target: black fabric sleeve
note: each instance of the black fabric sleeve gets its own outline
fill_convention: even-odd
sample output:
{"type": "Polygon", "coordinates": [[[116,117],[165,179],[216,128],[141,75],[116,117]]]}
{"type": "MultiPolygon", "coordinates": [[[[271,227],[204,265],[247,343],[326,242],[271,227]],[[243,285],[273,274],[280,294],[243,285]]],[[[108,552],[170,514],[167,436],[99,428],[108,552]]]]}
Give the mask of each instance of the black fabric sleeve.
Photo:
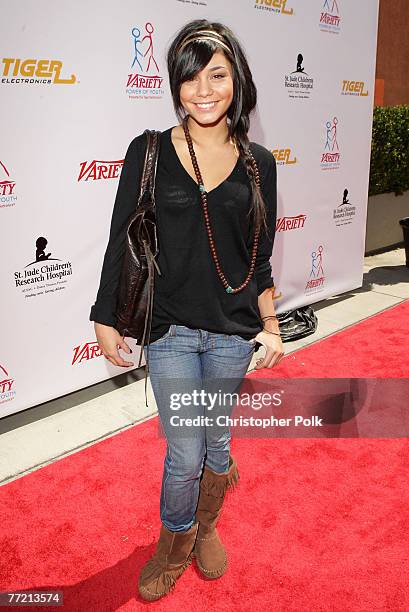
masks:
{"type": "Polygon", "coordinates": [[[120,177],[112,214],[108,244],[105,252],[100,279],[100,283],[95,303],[91,309],[89,320],[115,327],[116,323],[116,311],[122,265],[125,248],[125,241],[127,225],[130,217],[136,208],[144,157],[144,151],[146,147],[146,134],[141,134],[132,140],[127,150],[120,177]]]}
{"type": "Polygon", "coordinates": [[[275,236],[277,213],[277,177],[276,162],[273,154],[262,146],[262,156],[259,156],[259,169],[261,180],[261,189],[266,207],[266,218],[268,229],[268,233],[263,229],[260,235],[259,244],[256,261],[255,273],[257,281],[257,292],[260,296],[265,289],[274,285],[274,280],[270,261],[272,254],[275,236]]]}

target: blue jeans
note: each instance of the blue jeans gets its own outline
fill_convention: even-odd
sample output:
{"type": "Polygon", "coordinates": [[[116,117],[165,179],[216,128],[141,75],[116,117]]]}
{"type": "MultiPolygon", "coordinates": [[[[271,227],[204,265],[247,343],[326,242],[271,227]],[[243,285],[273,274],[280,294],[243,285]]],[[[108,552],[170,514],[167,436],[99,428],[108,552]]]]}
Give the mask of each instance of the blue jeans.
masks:
{"type": "MultiPolygon", "coordinates": [[[[184,407],[181,412],[170,404],[169,386],[180,393],[192,394],[194,390],[208,390],[213,382],[220,389],[220,379],[223,387],[222,392],[237,391],[246,373],[255,349],[255,340],[245,340],[239,336],[215,333],[200,329],[192,329],[182,325],[172,324],[165,335],[144,348],[145,354],[149,349],[149,374],[161,422],[167,442],[160,501],[160,517],[163,524],[171,531],[186,531],[194,524],[199,492],[200,479],[204,465],[218,473],[227,473],[229,465],[231,435],[228,427],[215,427],[204,424],[189,428],[189,433],[182,437],[171,424],[171,418],[182,413],[188,417],[209,416],[209,405],[200,404],[200,397],[196,405],[184,407]]],[[[217,401],[211,409],[211,417],[215,419],[218,412],[217,401]]]]}

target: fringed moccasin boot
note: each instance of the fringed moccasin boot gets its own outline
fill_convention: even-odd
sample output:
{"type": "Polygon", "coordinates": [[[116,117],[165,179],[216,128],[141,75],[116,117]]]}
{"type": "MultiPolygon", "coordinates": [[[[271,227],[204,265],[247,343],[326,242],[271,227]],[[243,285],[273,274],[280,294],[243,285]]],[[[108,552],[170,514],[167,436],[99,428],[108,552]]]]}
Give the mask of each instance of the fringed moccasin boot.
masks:
{"type": "Polygon", "coordinates": [[[199,524],[198,534],[192,554],[196,559],[197,565],[204,576],[210,579],[218,578],[224,574],[227,569],[228,564],[226,551],[221,541],[216,527],[221,511],[226,493],[229,488],[235,488],[239,479],[239,472],[234,458],[230,455],[229,464],[229,469],[227,473],[217,473],[205,466],[200,485],[200,490],[196,516],[196,520],[199,524]]]}
{"type": "Polygon", "coordinates": [[[139,592],[142,598],[149,601],[157,600],[174,589],[177,580],[192,561],[192,551],[197,534],[198,528],[197,521],[189,530],[181,532],[174,532],[169,530],[162,524],[160,534],[155,553],[142,568],[138,581],[138,586],[139,592]]]}

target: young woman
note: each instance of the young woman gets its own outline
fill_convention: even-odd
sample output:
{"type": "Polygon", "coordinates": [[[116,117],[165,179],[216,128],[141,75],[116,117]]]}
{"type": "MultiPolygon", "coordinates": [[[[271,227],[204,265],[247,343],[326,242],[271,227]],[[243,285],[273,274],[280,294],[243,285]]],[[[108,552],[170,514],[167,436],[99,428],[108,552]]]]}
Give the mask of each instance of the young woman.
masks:
{"type": "MultiPolygon", "coordinates": [[[[177,380],[178,390],[192,394],[208,381],[223,382],[225,388],[241,381],[247,370],[255,350],[262,345],[266,348],[265,357],[257,362],[256,369],[277,365],[284,353],[273,301],[274,285],[270,264],[275,234],[276,212],[276,163],[271,151],[248,140],[249,116],[256,104],[256,90],[244,52],[231,30],[219,23],[196,20],[182,27],[171,44],[167,56],[170,86],[179,124],[162,132],[156,178],[156,211],[159,252],[157,260],[161,275],[155,274],[154,302],[150,341],[144,350],[149,359],[150,379],[167,441],[160,501],[161,529],[156,551],[141,570],[138,586],[142,598],[153,601],[167,594],[194,557],[201,572],[208,578],[219,578],[227,569],[227,555],[216,528],[226,491],[237,484],[239,474],[235,460],[230,454],[230,433],[228,428],[200,425],[194,430],[177,432],[171,421],[176,412],[169,402],[169,379],[177,380]]],[[[131,349],[115,328],[115,313],[127,222],[134,211],[147,138],[142,134],[132,140],[126,154],[116,197],[97,299],[91,311],[98,342],[105,357],[115,365],[126,367],[134,364],[120,357],[119,348],[130,354],[131,349]]],[[[200,404],[182,408],[178,415],[207,416],[208,407],[200,404]]]]}

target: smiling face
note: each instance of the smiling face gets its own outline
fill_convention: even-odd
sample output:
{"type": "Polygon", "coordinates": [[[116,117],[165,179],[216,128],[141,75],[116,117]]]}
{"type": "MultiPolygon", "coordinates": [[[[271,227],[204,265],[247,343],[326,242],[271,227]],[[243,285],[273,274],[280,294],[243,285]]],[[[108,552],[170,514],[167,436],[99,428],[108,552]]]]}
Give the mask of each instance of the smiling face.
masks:
{"type": "Polygon", "coordinates": [[[199,72],[188,81],[183,82],[180,89],[180,101],[187,113],[195,120],[199,123],[207,125],[217,123],[221,118],[225,116],[233,100],[233,86],[232,67],[231,63],[222,51],[216,51],[209,62],[206,67],[199,72]]]}

